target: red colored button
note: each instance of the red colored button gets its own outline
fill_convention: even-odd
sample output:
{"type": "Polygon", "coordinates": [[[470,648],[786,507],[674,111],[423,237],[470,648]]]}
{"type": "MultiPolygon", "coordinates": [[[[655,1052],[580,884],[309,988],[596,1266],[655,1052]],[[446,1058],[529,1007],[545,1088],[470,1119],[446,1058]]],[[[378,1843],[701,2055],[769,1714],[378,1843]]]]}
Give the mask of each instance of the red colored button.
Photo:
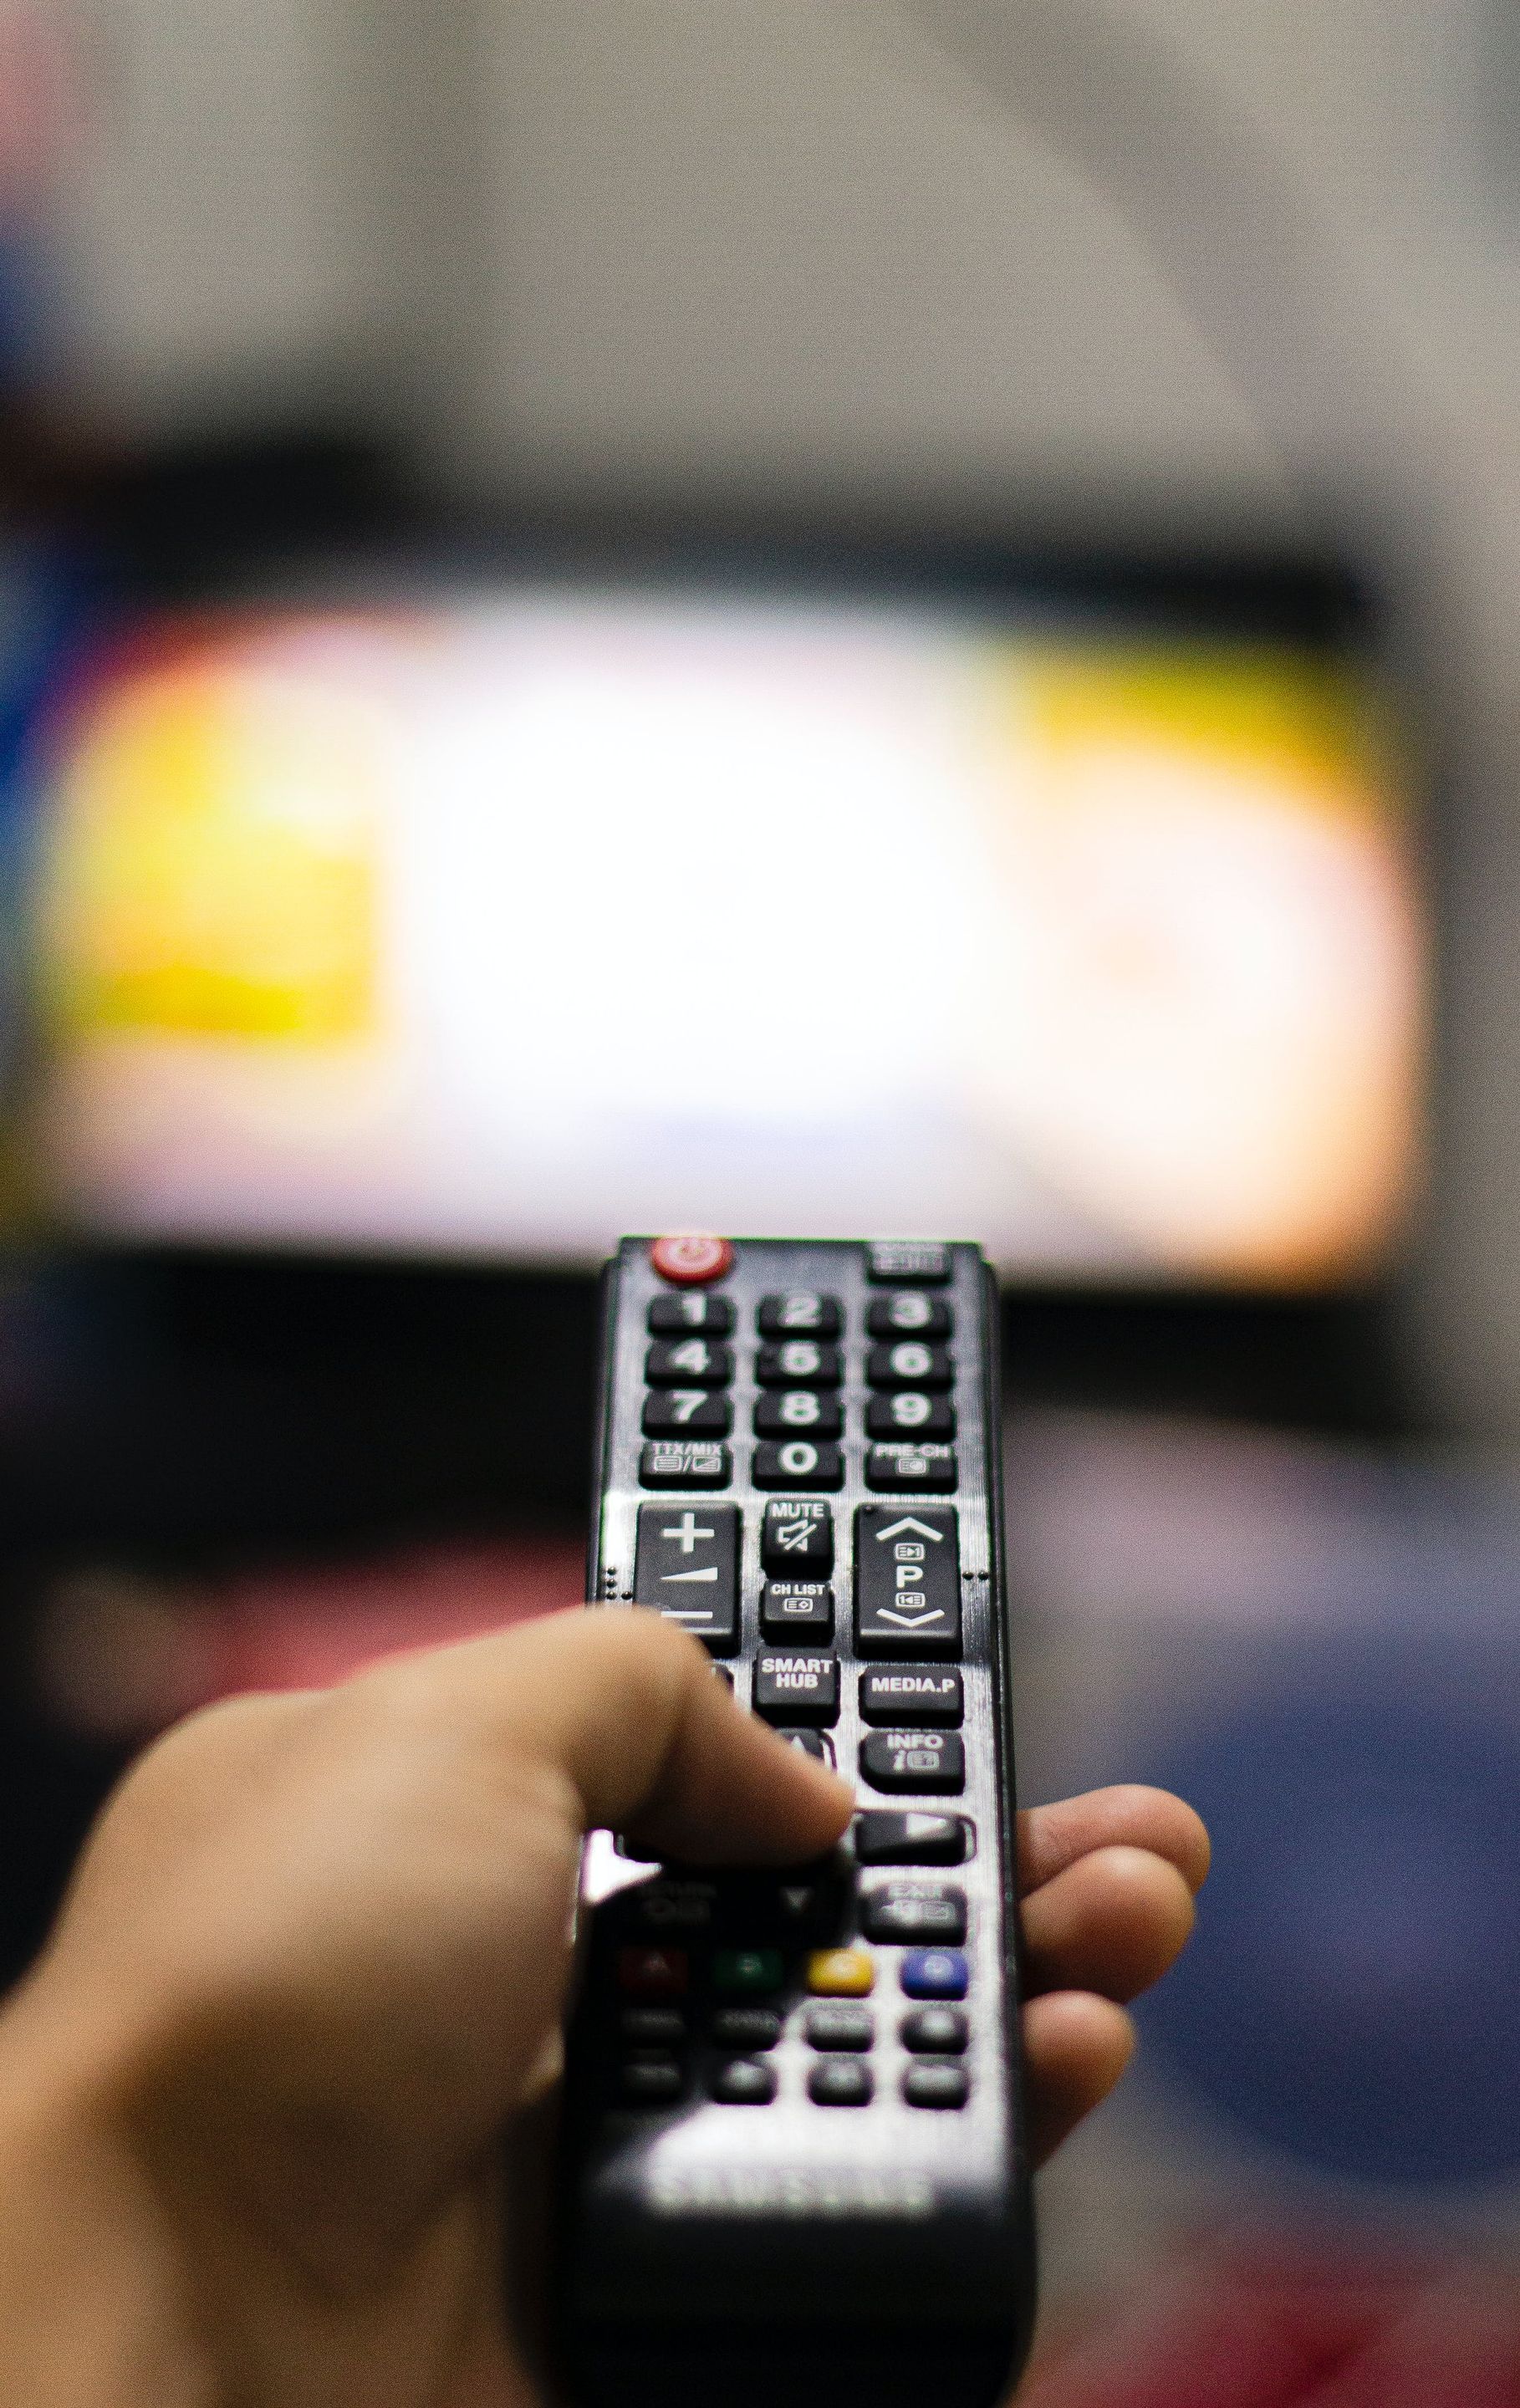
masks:
{"type": "Polygon", "coordinates": [[[733,1246],[725,1240],[710,1234],[689,1232],[659,1238],[651,1247],[651,1262],[663,1279],[676,1285],[701,1285],[724,1276],[732,1267],[735,1257],[733,1246]]]}
{"type": "Polygon", "coordinates": [[[683,1994],[688,1987],[689,1969],[687,1953],[683,1950],[636,1946],[620,1949],[617,1961],[617,1982],[621,1991],[638,1997],[667,1997],[683,1994]]]}

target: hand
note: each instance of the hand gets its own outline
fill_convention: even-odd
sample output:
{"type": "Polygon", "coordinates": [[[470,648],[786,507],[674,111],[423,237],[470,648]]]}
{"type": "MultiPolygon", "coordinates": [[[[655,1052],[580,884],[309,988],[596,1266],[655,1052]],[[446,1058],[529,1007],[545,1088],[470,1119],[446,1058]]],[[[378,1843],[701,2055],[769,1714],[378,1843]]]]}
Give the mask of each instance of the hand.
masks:
{"type": "MultiPolygon", "coordinates": [[[[646,1612],[560,1614],[501,1636],[387,1664],[329,1692],[232,1702],[184,1723],[144,1757],[107,1806],[48,1950],[0,2025],[0,2346],[12,2395],[37,2408],[216,2408],[236,2399],[280,2408],[480,2408],[533,2396],[501,2304],[501,2134],[514,2113],[553,2081],[569,1967],[566,1935],[583,1831],[607,1825],[653,1852],[709,1861],[787,1862],[823,1852],[844,1830],[854,1801],[845,1785],[737,1709],[697,1644],[646,1612]]],[[[1191,1810],[1159,1792],[1121,1788],[1033,1812],[1020,1831],[1030,1996],[1025,2023],[1037,2146],[1045,2154],[1119,2077],[1132,2042],[1121,2002],[1162,1972],[1186,1938],[1208,1842],[1191,1810]]]]}

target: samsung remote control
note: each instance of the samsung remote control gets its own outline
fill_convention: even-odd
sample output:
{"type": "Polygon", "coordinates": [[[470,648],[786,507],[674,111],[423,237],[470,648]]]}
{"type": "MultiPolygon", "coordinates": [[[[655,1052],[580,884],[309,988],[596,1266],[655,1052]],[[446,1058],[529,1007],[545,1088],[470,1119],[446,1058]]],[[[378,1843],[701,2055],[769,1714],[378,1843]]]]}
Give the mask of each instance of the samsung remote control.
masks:
{"type": "Polygon", "coordinates": [[[1034,2311],[1033,2244],[1020,2085],[1013,1795],[1001,1554],[997,1290],[979,1250],[966,1244],[684,1238],[625,1240],[607,1274],[590,1598],[657,1611],[701,1637],[740,1701],[856,1784],[860,1810],[830,1859],[774,1874],[650,1866],[596,1833],[585,1852],[585,1973],[567,2053],[555,2293],[559,2353],[567,2391],[586,2408],[778,2408],[799,2379],[869,2408],[978,2408],[1000,2399],[1022,2368],[1034,2311]]]}

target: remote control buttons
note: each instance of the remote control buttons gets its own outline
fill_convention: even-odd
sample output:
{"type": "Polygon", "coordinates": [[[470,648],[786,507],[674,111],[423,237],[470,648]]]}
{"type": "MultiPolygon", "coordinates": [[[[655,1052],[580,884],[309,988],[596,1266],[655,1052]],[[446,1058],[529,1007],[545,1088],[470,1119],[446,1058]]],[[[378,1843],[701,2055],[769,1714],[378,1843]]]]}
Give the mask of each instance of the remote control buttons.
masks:
{"type": "Polygon", "coordinates": [[[965,1999],[968,1986],[968,1966],[964,1952],[951,1947],[911,1950],[902,1960],[899,1977],[903,1994],[913,2000],[959,2000],[965,1999]]]}
{"type": "Polygon", "coordinates": [[[800,1387],[825,1388],[839,1386],[842,1376],[842,1359],[839,1346],[809,1339],[790,1339],[777,1344],[762,1344],[757,1350],[755,1370],[757,1383],[764,1387],[780,1388],[800,1387]]]}
{"type": "Polygon", "coordinates": [[[920,2007],[904,2015],[899,2028],[899,2036],[904,2046],[916,2054],[959,2055],[968,2047],[968,2028],[966,2015],[957,2008],[945,2005],[920,2007]]]}
{"type": "Polygon", "coordinates": [[[751,1471],[754,1486],[761,1488],[801,1487],[818,1491],[837,1492],[843,1484],[844,1466],[841,1451],[836,1444],[792,1438],[780,1443],[762,1441],[755,1446],[751,1471]]]}
{"type": "Polygon", "coordinates": [[[926,1812],[867,1811],[857,1815],[854,1827],[855,1859],[862,1866],[896,1865],[954,1865],[963,1863],[968,1854],[968,1828],[960,1816],[926,1812]]]}
{"type": "Polygon", "coordinates": [[[894,1440],[911,1437],[921,1440],[944,1440],[954,1436],[956,1427],[954,1410],[949,1398],[914,1390],[902,1390],[872,1397],[867,1409],[867,1432],[871,1439],[894,1440]]]}
{"type": "Polygon", "coordinates": [[[793,1334],[810,1336],[817,1339],[833,1339],[839,1337],[843,1322],[839,1298],[810,1291],[794,1291],[787,1294],[764,1297],[758,1310],[757,1326],[762,1338],[782,1339],[793,1334]]]}
{"type": "Polygon", "coordinates": [[[736,1323],[733,1300],[724,1295],[690,1290],[677,1295],[659,1295],[652,1298],[648,1309],[647,1326],[652,1336],[670,1337],[695,1332],[720,1338],[730,1335],[736,1323]]]}
{"type": "Polygon", "coordinates": [[[964,1745],[958,1734],[939,1732],[882,1731],[868,1735],[860,1748],[860,1769],[865,1778],[876,1788],[888,1792],[958,1795],[965,1786],[964,1745]]]}
{"type": "Polygon", "coordinates": [[[815,2104],[827,2107],[865,2107],[870,2103],[874,2091],[873,2076],[868,2067],[851,2057],[825,2057],[814,2065],[809,2075],[809,2095],[815,2104]]]}
{"type": "Polygon", "coordinates": [[[638,2007],[624,2009],[618,2022],[619,2034],[624,2042],[638,2046],[663,2048],[680,2046],[686,2038],[686,2020],[681,2011],[673,2008],[638,2007]]]}
{"type": "Polygon", "coordinates": [[[711,1234],[688,1232],[666,1236],[654,1240],[650,1249],[650,1262],[657,1273],[667,1282],[676,1286],[703,1285],[722,1278],[732,1268],[736,1251],[726,1240],[711,1234]]]}
{"type": "Polygon", "coordinates": [[[702,1638],[714,1655],[734,1655],[738,1642],[738,1567],[739,1509],[733,1504],[694,1506],[647,1504],[639,1506],[634,1601],[656,1609],[702,1638]]]}
{"type": "MultiPolygon", "coordinates": [[[[822,1583],[796,1581],[767,1581],[762,1593],[760,1614],[762,1638],[790,1645],[825,1645],[833,1640],[835,1622],[835,1600],[832,1587],[822,1583]]],[[[896,1719],[903,1719],[903,1709],[899,1708],[896,1719]]]]}
{"type": "Polygon", "coordinates": [[[777,1949],[723,1949],[716,1952],[712,1961],[712,1983],[715,1990],[730,1993],[768,1995],[781,1989],[783,1976],[782,1956],[777,1949]]]}
{"type": "Polygon", "coordinates": [[[775,2010],[754,2007],[719,2009],[711,2018],[710,2036],[716,2045],[737,2049],[746,2053],[769,2051],[780,2043],[782,2018],[775,2010]]]}
{"type": "Polygon", "coordinates": [[[815,1952],[808,1959],[807,1986],[812,1996],[862,1998],[869,1995],[874,1987],[875,1973],[874,1961],[868,1951],[858,1948],[840,1948],[815,1952]]]}
{"type": "Polygon", "coordinates": [[[874,2045],[874,2020],[869,2011],[848,2002],[817,2004],[809,2011],[804,2027],[810,2045],[822,2052],[867,2052],[874,2045]]]}
{"type": "Polygon", "coordinates": [[[839,1700],[839,1662],[833,1656],[772,1653],[762,1653],[755,1667],[753,1708],[760,1716],[788,1725],[832,1725],[838,1718],[839,1700]]]}
{"type": "Polygon", "coordinates": [[[927,1286],[946,1284],[951,1277],[950,1249],[942,1243],[918,1240],[872,1241],[867,1248],[868,1277],[873,1284],[927,1286]]]}
{"type": "Polygon", "coordinates": [[[870,1505],[858,1508],[856,1522],[856,1643],[863,1656],[956,1657],[961,1646],[960,1573],[957,1515],[953,1508],[928,1506],[904,1513],[890,1507],[870,1505]]]}
{"type": "Polygon", "coordinates": [[[726,1437],[731,1427],[731,1410],[727,1398],[699,1389],[668,1389],[652,1391],[645,1399],[641,1425],[645,1436],[693,1435],[726,1437]]]}
{"type": "Polygon", "coordinates": [[[782,1439],[837,1440],[842,1431],[842,1408],[838,1394],[803,1389],[790,1389],[779,1393],[771,1391],[757,1398],[753,1423],[757,1436],[782,1439]]]}
{"type": "Polygon", "coordinates": [[[678,2060],[663,2056],[643,2055],[627,2059],[619,2070],[617,2089],[624,2103],[632,2106],[651,2106],[673,2103],[681,2097],[684,2087],[682,2071],[678,2060]]]}
{"type": "Polygon", "coordinates": [[[909,1289],[890,1296],[872,1299],[867,1311],[867,1329],[870,1338],[887,1343],[900,1337],[915,1337],[929,1340],[948,1339],[954,1327],[951,1308],[943,1298],[909,1289]]]}
{"type": "Polygon", "coordinates": [[[905,1883],[895,1884],[868,1892],[860,1904],[863,1936],[876,1942],[899,1945],[919,1942],[958,1944],[966,1939],[967,1909],[964,1892],[952,1886],[925,1887],[905,1883]]]}
{"type": "Polygon", "coordinates": [[[639,1462],[640,1485],[653,1489],[722,1489],[730,1484],[731,1466],[728,1448],[709,1440],[657,1440],[642,1448],[639,1462]]]}
{"type": "Polygon", "coordinates": [[[648,1348],[644,1372],[649,1385],[680,1388],[719,1389],[726,1386],[733,1378],[733,1355],[730,1347],[698,1335],[672,1340],[656,1340],[648,1348]]]}
{"type": "Polygon", "coordinates": [[[954,1364],[948,1349],[909,1338],[887,1345],[873,1346],[868,1354],[868,1377],[871,1387],[879,1389],[947,1389],[954,1381],[954,1364]]]}
{"type": "Polygon", "coordinates": [[[956,2110],[965,2107],[969,2092],[969,2083],[965,2069],[957,2064],[923,2064],[911,2066],[903,2077],[902,2093],[907,2104],[920,2109],[956,2110]]]}
{"type": "Polygon", "coordinates": [[[690,1966],[686,1950],[651,1946],[628,1946],[618,1951],[616,1972],[618,1988],[626,1995],[641,1998],[670,1998],[685,1994],[689,1985],[690,1966]]]}
{"type": "Polygon", "coordinates": [[[868,1451],[867,1472],[868,1484],[877,1491],[916,1494],[954,1492],[959,1477],[954,1449],[941,1444],[894,1443],[874,1445],[868,1451]]]}
{"type": "Polygon", "coordinates": [[[766,1505],[761,1540],[762,1560],[767,1574],[829,1574],[834,1565],[834,1526],[831,1509],[815,1499],[807,1498],[796,1500],[772,1500],[766,1505]]]}
{"type": "Polygon", "coordinates": [[[777,2082],[774,2071],[768,2064],[741,2057],[719,2068],[712,2078],[710,2095],[719,2103],[749,2106],[769,2104],[776,2097],[777,2082]]]}
{"type": "Polygon", "coordinates": [[[833,1767],[836,1758],[831,1741],[823,1733],[814,1728],[778,1728],[776,1735],[816,1760],[833,1767]]]}
{"type": "Polygon", "coordinates": [[[874,1726],[952,1727],[960,1726],[964,1710],[963,1680],[958,1670],[898,1664],[868,1667],[861,1671],[858,1702],[863,1721],[874,1726]]]}

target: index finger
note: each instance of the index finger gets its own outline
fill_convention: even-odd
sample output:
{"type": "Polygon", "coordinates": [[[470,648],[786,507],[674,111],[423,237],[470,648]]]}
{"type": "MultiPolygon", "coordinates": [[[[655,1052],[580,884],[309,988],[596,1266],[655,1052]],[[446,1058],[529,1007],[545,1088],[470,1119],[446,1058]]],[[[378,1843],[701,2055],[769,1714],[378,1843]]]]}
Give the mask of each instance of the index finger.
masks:
{"type": "Polygon", "coordinates": [[[841,1836],[853,1807],[853,1794],[830,1771],[782,1741],[738,1704],[699,1641],[645,1608],[576,1608],[409,1661],[398,1676],[417,1687],[412,1703],[484,1728],[489,1745],[515,1780],[544,1781],[581,1828],[626,1830],[653,1852],[694,1861],[798,1862],[824,1852],[841,1836]]]}

